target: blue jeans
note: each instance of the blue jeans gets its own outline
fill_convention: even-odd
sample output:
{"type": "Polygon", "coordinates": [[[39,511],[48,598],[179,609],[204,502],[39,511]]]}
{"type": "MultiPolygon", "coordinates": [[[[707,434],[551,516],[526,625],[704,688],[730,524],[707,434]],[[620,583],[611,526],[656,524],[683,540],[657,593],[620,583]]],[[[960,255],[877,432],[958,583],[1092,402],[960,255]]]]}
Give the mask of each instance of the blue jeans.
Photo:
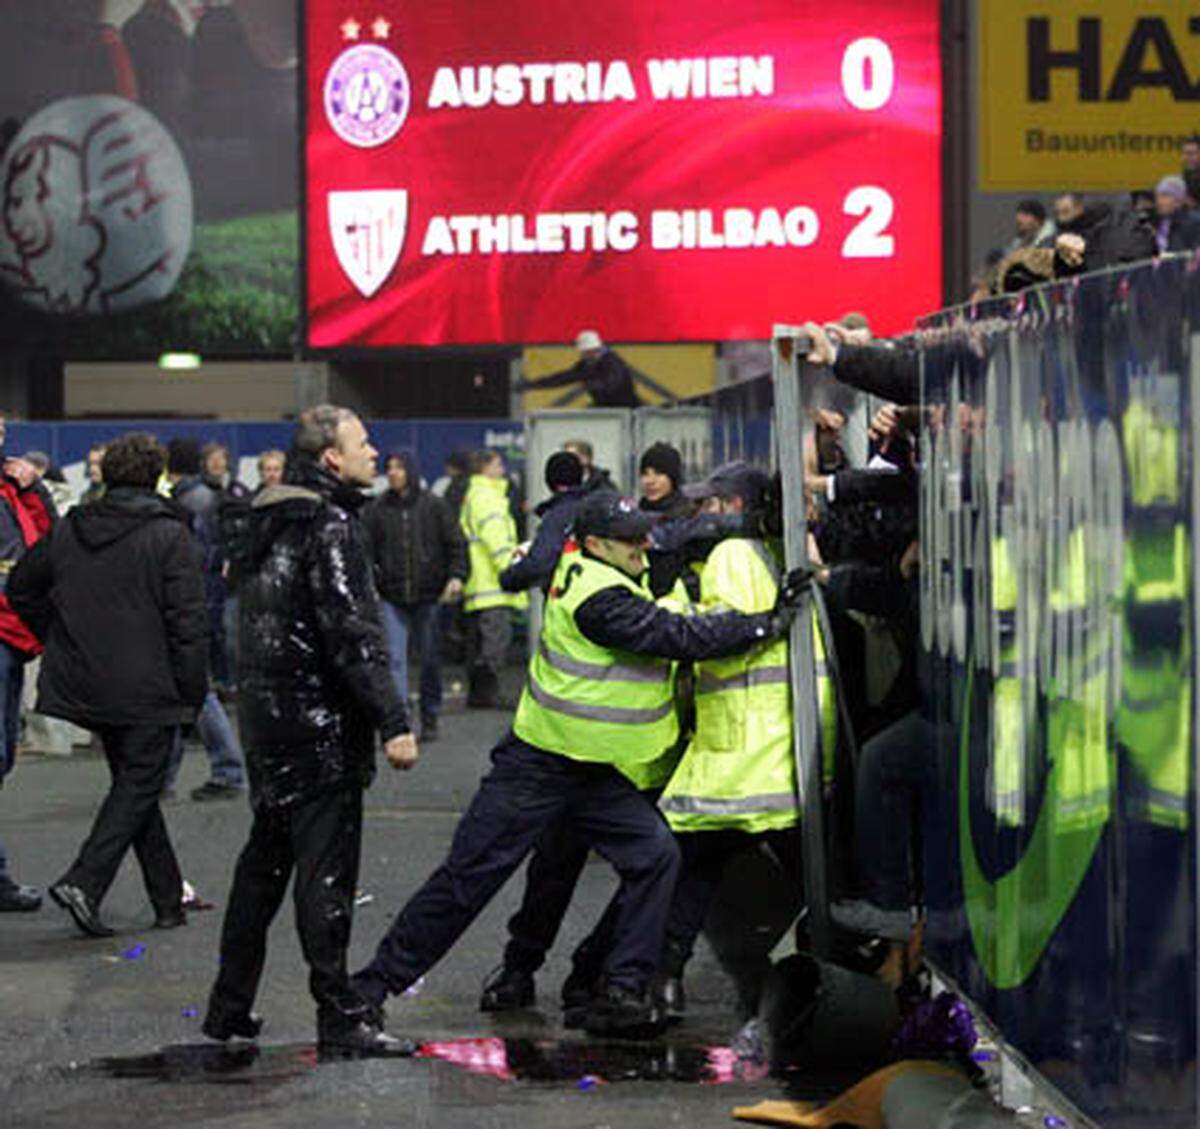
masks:
{"type": "MultiPolygon", "coordinates": [[[[21,696],[24,677],[24,661],[18,652],[4,643],[0,643],[0,782],[15,766],[16,749],[18,740],[21,696]]],[[[9,879],[7,857],[4,847],[0,843],[0,883],[9,879]]]]}
{"type": "Polygon", "coordinates": [[[390,657],[390,669],[399,695],[407,704],[408,686],[408,648],[410,635],[414,638],[420,670],[420,715],[423,721],[436,720],[441,707],[443,694],[440,665],[440,629],[439,604],[427,603],[405,606],[395,605],[385,600],[382,604],[384,623],[390,657]]]}
{"type": "MultiPolygon", "coordinates": [[[[245,786],[244,757],[236,734],[225,710],[214,691],[209,689],[197,720],[196,726],[210,763],[211,778],[213,782],[238,787],[245,786]]],[[[166,788],[173,788],[178,774],[183,753],[182,732],[177,732],[170,759],[166,788]]]]}

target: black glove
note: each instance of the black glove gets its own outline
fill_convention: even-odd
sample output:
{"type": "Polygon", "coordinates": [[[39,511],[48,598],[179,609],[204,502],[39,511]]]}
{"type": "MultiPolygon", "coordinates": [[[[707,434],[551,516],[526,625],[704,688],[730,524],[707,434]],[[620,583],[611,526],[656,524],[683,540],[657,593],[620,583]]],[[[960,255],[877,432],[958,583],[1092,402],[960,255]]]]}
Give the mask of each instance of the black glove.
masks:
{"type": "Polygon", "coordinates": [[[780,584],[776,604],[771,613],[770,628],[775,637],[781,637],[788,632],[803,597],[810,589],[815,576],[815,570],[807,566],[790,570],[783,578],[780,584]]]}
{"type": "Polygon", "coordinates": [[[816,575],[816,570],[810,566],[801,566],[791,570],[784,576],[780,585],[777,601],[777,608],[782,606],[794,609],[799,606],[804,596],[810,591],[816,575]]]}

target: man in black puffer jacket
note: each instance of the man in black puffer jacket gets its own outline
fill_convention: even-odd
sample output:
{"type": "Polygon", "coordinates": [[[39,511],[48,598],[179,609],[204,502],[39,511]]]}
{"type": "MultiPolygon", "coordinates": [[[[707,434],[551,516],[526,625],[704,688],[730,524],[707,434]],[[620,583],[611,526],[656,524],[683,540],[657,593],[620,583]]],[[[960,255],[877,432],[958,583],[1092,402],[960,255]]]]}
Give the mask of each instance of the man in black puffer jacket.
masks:
{"type": "Polygon", "coordinates": [[[184,925],[181,875],[159,806],[176,728],[194,719],[206,693],[208,635],[200,553],[181,508],[154,492],[166,458],[161,446],[148,435],[132,434],[109,444],[101,462],[105,493],[99,501],[76,509],[22,559],[9,578],[8,597],[14,609],[46,645],[38,687],[38,711],[98,731],[112,775],[112,787],[74,864],[49,893],[89,936],[112,935],[99,918],[99,906],[130,847],[134,848],[156,916],[157,927],[184,925]]]}
{"type": "Polygon", "coordinates": [[[420,666],[420,707],[422,744],[435,739],[443,695],[440,665],[439,602],[451,603],[461,598],[468,571],[466,541],[459,522],[442,499],[422,488],[416,463],[407,452],[392,452],[386,459],[387,490],[365,510],[363,522],[368,534],[380,594],[393,676],[399,695],[407,701],[408,687],[407,659],[410,635],[415,640],[420,666]]]}
{"type": "Polygon", "coordinates": [[[267,932],[295,870],[296,919],[318,1008],[318,1040],[321,1051],[354,1054],[388,1053],[396,1044],[382,1032],[382,1016],[352,990],[345,969],[360,856],[363,791],[374,775],[376,732],[393,767],[410,768],[418,756],[404,706],[392,681],[366,537],[356,514],[366,500],[361,490],[374,480],[376,455],[361,421],[348,410],[321,404],[300,416],[284,484],[263,490],[253,502],[240,590],[239,712],[255,815],[249,841],[238,860],[221,939],[220,969],[202,1029],[211,1038],[254,1037],[262,1024],[251,1012],[265,958],[267,932]]]}

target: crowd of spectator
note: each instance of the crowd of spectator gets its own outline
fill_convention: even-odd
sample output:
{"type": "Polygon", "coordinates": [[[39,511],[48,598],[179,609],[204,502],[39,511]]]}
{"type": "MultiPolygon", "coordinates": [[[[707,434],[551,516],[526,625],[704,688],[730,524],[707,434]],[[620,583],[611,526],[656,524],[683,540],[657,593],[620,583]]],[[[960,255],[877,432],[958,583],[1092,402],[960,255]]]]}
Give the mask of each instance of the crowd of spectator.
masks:
{"type": "Polygon", "coordinates": [[[1183,142],[1180,171],[1163,176],[1154,187],[1134,190],[1122,201],[1093,200],[1078,192],[1066,192],[1054,198],[1049,208],[1043,201],[1033,197],[1019,202],[1015,209],[1013,234],[1008,242],[990,252],[985,264],[973,281],[972,299],[1017,291],[1032,285],[1170,253],[1189,252],[1200,248],[1200,135],[1183,142]]]}

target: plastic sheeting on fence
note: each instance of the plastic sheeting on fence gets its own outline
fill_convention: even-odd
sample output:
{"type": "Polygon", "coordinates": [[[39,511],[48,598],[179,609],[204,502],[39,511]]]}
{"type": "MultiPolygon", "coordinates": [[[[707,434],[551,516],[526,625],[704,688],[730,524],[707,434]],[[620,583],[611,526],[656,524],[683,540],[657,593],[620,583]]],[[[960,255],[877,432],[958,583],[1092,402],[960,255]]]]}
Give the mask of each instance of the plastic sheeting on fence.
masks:
{"type": "Polygon", "coordinates": [[[1105,1124],[1196,1125],[1197,931],[1194,553],[1197,525],[1194,461],[1200,346],[1200,272],[1179,258],[1054,284],[1016,297],[928,317],[917,337],[922,369],[921,590],[925,702],[933,759],[924,807],[927,954],[994,1020],[1006,1039],[1086,1114],[1105,1124]]]}

